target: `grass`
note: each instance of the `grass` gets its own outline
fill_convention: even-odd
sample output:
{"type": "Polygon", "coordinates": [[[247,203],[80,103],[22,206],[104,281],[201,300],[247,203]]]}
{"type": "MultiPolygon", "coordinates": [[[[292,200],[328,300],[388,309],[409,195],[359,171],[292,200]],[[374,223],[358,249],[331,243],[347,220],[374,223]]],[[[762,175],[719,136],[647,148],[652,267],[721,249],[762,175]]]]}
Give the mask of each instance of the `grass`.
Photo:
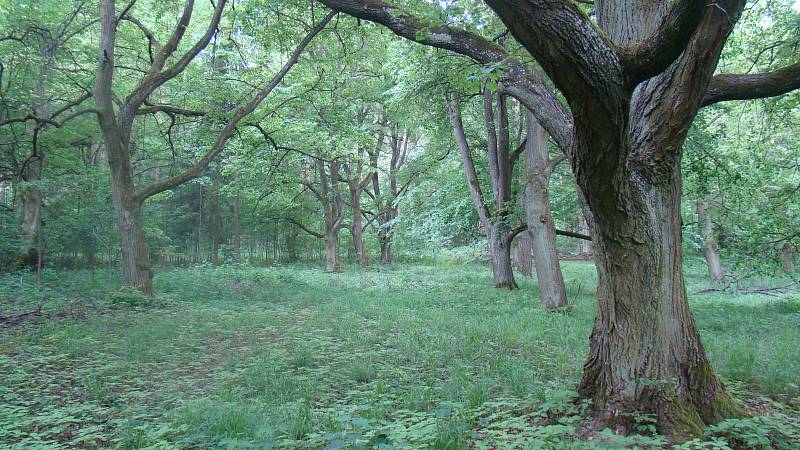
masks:
{"type": "MultiPolygon", "coordinates": [[[[489,271],[482,266],[406,265],[329,274],[312,267],[203,267],[159,272],[155,283],[160,295],[153,304],[141,304],[124,291],[107,292],[105,275],[86,272],[46,272],[42,288],[36,289],[29,274],[7,274],[0,277],[0,314],[8,316],[43,306],[45,311],[70,310],[64,319],[40,318],[0,330],[0,444],[13,448],[365,448],[586,448],[591,444],[575,441],[581,408],[569,402],[586,356],[594,308],[594,268],[587,262],[564,262],[564,271],[573,307],[569,313],[546,313],[540,308],[535,283],[521,278],[519,291],[493,290],[489,271]],[[561,419],[550,420],[555,410],[561,419]]],[[[710,359],[739,396],[763,409],[765,418],[712,429],[702,445],[746,442],[744,435],[769,436],[774,444],[800,430],[800,303],[795,297],[711,295],[692,296],[691,304],[710,359]]],[[[663,446],[658,436],[609,437],[594,446],[663,446]]],[[[702,267],[686,266],[690,293],[704,288],[702,267]]]]}

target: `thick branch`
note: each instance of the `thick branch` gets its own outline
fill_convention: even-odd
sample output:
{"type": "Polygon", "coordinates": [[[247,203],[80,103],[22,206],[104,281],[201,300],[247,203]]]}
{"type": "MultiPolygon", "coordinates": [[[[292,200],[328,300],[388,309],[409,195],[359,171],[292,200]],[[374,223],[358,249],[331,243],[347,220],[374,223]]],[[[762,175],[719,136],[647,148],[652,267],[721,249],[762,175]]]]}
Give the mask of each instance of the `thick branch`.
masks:
{"type": "Polygon", "coordinates": [[[778,96],[800,88],[800,62],[771,72],[752,74],[719,74],[713,77],[703,101],[702,106],[706,106],[723,101],[755,99],[778,96]]]}
{"type": "Polygon", "coordinates": [[[188,65],[209,43],[219,25],[227,0],[218,0],[208,25],[204,33],[189,50],[185,53],[169,68],[162,70],[167,60],[177,48],[182,39],[191,18],[194,0],[187,0],[183,14],[170,38],[156,55],[147,75],[141,79],[138,85],[126,100],[123,109],[122,117],[132,117],[135,112],[153,91],[182,72],[188,65]]]}
{"type": "Polygon", "coordinates": [[[139,109],[137,115],[151,114],[159,112],[195,117],[202,117],[207,115],[208,111],[185,109],[166,104],[148,104],[148,107],[139,109]]]}
{"type": "Polygon", "coordinates": [[[301,223],[295,220],[290,218],[291,219],[287,219],[287,221],[297,226],[304,231],[310,235],[320,239],[324,239],[324,235],[322,233],[316,232],[308,228],[301,223]]]}
{"type": "MultiPolygon", "coordinates": [[[[518,42],[538,61],[575,110],[576,105],[590,105],[594,108],[599,108],[605,103],[614,104],[622,95],[623,71],[613,43],[601,32],[573,1],[533,0],[520,1],[512,0],[485,0],[486,4],[495,12],[518,42]]],[[[599,112],[594,116],[602,117],[606,112],[599,112]]]]}
{"type": "Polygon", "coordinates": [[[661,73],[680,56],[688,44],[695,30],[700,23],[703,16],[703,11],[707,6],[707,2],[695,0],[680,0],[673,3],[669,11],[663,18],[659,27],[641,42],[619,48],[617,52],[629,77],[629,82],[635,86],[640,82],[661,73]]]}

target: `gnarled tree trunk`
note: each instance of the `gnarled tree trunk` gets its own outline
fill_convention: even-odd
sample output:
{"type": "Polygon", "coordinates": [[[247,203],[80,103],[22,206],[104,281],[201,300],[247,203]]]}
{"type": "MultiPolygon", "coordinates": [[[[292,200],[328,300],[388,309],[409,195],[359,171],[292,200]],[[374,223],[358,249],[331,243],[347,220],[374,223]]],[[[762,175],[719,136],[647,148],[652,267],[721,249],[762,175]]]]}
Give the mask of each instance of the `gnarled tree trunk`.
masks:
{"type": "Polygon", "coordinates": [[[511,257],[511,243],[514,236],[514,230],[506,224],[501,222],[496,224],[490,224],[486,229],[491,262],[492,266],[493,281],[495,288],[503,288],[512,290],[518,287],[514,279],[511,257]]]}
{"type": "Polygon", "coordinates": [[[136,287],[146,294],[153,295],[153,273],[151,267],[148,247],[145,238],[140,201],[133,196],[134,188],[129,165],[119,162],[112,162],[119,149],[109,149],[117,145],[114,138],[106,136],[106,146],[110,163],[110,177],[113,202],[120,232],[120,239],[122,251],[122,260],[123,280],[126,285],[136,287]]]}
{"type": "Polygon", "coordinates": [[[598,273],[597,314],[590,340],[590,353],[579,388],[583,396],[593,399],[598,421],[604,426],[620,426],[629,430],[633,423],[631,413],[637,411],[655,414],[661,431],[674,438],[702,435],[703,424],[716,422],[739,413],[739,409],[727,393],[708,362],[688,305],[682,270],[680,201],[681,191],[680,175],[676,171],[667,183],[650,184],[642,180],[626,184],[621,199],[628,207],[623,213],[603,207],[606,200],[599,192],[583,189],[595,215],[593,227],[595,258],[598,273]]]}
{"type": "Polygon", "coordinates": [[[433,27],[384,2],[345,0],[320,0],[327,5],[360,18],[380,23],[409,40],[461,53],[484,65],[498,63],[507,68],[499,82],[500,90],[515,96],[533,112],[561,148],[569,151],[579,189],[585,196],[599,279],[597,295],[598,308],[580,393],[591,401],[597,427],[631,424],[635,414],[654,413],[659,431],[674,439],[702,435],[703,425],[742,413],[709,366],[688,307],[681,265],[680,190],[680,152],[691,122],[701,107],[724,101],[770,97],[787,93],[800,87],[800,63],[759,74],[714,74],[722,50],[744,8],[744,0],[717,0],[712,3],[690,0],[595,0],[596,24],[574,2],[545,0],[485,0],[520,44],[537,61],[566,100],[568,108],[541,82],[531,78],[525,64],[491,40],[470,31],[448,27],[433,27]]]}

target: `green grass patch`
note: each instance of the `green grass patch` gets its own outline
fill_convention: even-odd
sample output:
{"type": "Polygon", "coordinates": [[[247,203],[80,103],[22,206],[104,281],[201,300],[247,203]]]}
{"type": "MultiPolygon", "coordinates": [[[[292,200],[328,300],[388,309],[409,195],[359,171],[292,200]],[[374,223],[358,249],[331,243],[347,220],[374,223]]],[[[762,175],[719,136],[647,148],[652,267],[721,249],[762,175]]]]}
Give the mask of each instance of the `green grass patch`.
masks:
{"type": "MultiPolygon", "coordinates": [[[[509,292],[492,288],[488,268],[477,265],[414,265],[360,269],[349,267],[345,273],[329,274],[313,267],[203,267],[159,272],[155,282],[161,301],[149,302],[109,284],[105,273],[47,271],[39,290],[28,273],[5,274],[0,279],[0,306],[4,315],[19,314],[41,306],[46,311],[75,311],[56,319],[37,318],[0,331],[0,445],[13,448],[419,448],[527,448],[650,447],[664,445],[658,436],[606,437],[595,443],[577,442],[581,409],[568,401],[581,374],[594,314],[594,268],[587,262],[564,262],[564,272],[573,307],[563,313],[546,313],[540,306],[535,282],[520,278],[520,291],[509,292]]],[[[795,293],[780,297],[710,294],[691,297],[691,305],[712,363],[738,395],[766,411],[764,417],[710,427],[707,439],[686,446],[762,444],[766,436],[776,446],[796,444],[800,401],[800,307],[795,293]]],[[[700,274],[689,273],[689,293],[705,288],[700,274]]]]}

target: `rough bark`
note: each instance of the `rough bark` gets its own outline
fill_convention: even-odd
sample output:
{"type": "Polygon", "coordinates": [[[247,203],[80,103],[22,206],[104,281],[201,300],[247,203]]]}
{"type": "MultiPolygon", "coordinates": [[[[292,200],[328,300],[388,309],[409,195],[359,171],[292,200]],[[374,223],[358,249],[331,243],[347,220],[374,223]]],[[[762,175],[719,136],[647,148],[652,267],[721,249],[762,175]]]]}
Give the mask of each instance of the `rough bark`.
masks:
{"type": "Polygon", "coordinates": [[[662,54],[649,70],[659,74],[637,85],[641,69],[622,48],[636,48],[663,31],[659,26],[672,9],[684,6],[680,1],[668,8],[665,0],[598,1],[598,20],[603,29],[601,33],[572,6],[547,8],[544,1],[487,1],[518,39],[539,62],[570,104],[575,122],[571,152],[577,181],[591,213],[591,226],[598,276],[597,315],[590,341],[590,353],[579,388],[580,395],[591,399],[597,427],[630,429],[632,413],[654,413],[660,431],[675,440],[702,434],[702,426],[740,412],[712,370],[704,351],[687,303],[681,264],[680,151],[690,124],[699,109],[723,45],[742,7],[742,2],[728,1],[702,9],[702,19],[683,30],[690,40],[676,52],[668,41],[657,51],[673,55],[673,62],[662,54]]]}
{"type": "Polygon", "coordinates": [[[709,212],[709,202],[704,199],[696,202],[696,211],[698,218],[698,224],[703,242],[703,251],[707,266],[709,279],[714,283],[725,283],[725,273],[723,268],[719,251],[719,247],[714,235],[713,221],[709,212]]]}
{"type": "Polygon", "coordinates": [[[525,146],[525,167],[527,176],[524,190],[526,203],[525,207],[528,232],[531,237],[531,246],[542,304],[548,310],[564,307],[567,303],[566,291],[555,244],[556,231],[550,207],[549,190],[549,179],[556,161],[550,161],[546,133],[530,112],[526,121],[527,131],[527,138],[525,146]]]}
{"type": "Polygon", "coordinates": [[[513,276],[513,269],[511,257],[511,244],[513,236],[511,227],[504,224],[490,224],[486,230],[491,263],[494,287],[511,290],[519,288],[513,276]]]}
{"type": "Polygon", "coordinates": [[[519,233],[512,242],[512,260],[518,272],[528,278],[532,278],[533,268],[533,259],[531,247],[530,233],[519,233]]]}

